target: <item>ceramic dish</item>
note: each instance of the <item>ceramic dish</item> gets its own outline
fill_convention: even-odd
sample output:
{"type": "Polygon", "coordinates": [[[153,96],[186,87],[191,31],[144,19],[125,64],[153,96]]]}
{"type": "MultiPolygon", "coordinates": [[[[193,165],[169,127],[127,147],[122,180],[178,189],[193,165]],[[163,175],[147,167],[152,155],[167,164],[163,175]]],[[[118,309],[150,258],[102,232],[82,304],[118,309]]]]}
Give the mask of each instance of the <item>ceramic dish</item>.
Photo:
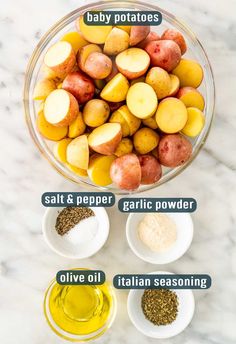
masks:
{"type": "Polygon", "coordinates": [[[168,213],[167,215],[176,223],[177,235],[177,239],[175,243],[166,251],[162,252],[155,252],[150,250],[141,240],[138,233],[138,227],[140,222],[145,215],[145,213],[133,213],[129,215],[126,225],[126,234],[128,243],[133,252],[140,258],[145,261],[154,264],[166,264],[175,261],[181,257],[188,249],[191,244],[193,236],[193,223],[191,217],[188,213],[168,213]]]}
{"type": "MultiPolygon", "coordinates": [[[[109,219],[105,208],[101,207],[91,207],[95,214],[96,221],[97,225],[97,229],[96,233],[90,241],[78,243],[77,241],[73,242],[67,240],[67,233],[62,236],[58,234],[55,228],[56,220],[58,213],[64,208],[58,207],[54,207],[52,208],[47,208],[43,220],[42,227],[44,238],[46,242],[51,249],[58,254],[67,258],[76,259],[80,259],[87,258],[93,255],[99,251],[105,243],[108,237],[109,233],[109,219]]],[[[79,223],[89,220],[88,221],[92,218],[88,218],[87,220],[83,220],[79,223]]],[[[89,226],[89,222],[85,222],[87,223],[82,225],[89,226]]]]}
{"type": "MultiPolygon", "coordinates": [[[[179,304],[178,309],[178,314],[176,320],[172,323],[168,325],[162,326],[158,326],[153,324],[148,320],[144,316],[141,306],[141,300],[144,290],[140,289],[138,290],[130,290],[128,298],[128,312],[130,319],[133,324],[140,332],[149,337],[159,339],[169,338],[177,335],[183,331],[187,327],[191,321],[193,316],[195,307],[195,303],[193,294],[191,290],[175,290],[178,297],[179,304]]],[[[172,274],[168,272],[157,271],[159,272],[153,272],[150,274],[172,274]]]]}

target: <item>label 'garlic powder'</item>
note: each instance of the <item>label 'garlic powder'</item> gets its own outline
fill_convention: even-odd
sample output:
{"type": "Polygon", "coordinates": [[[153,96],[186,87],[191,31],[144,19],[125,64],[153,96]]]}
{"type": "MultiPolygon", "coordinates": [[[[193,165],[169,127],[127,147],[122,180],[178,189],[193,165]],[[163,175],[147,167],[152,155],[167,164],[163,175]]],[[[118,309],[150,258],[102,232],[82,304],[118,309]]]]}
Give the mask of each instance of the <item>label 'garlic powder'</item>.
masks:
{"type": "Polygon", "coordinates": [[[149,249],[155,252],[162,252],[168,250],[175,242],[177,238],[177,234],[176,225],[174,221],[168,216],[164,214],[155,213],[153,214],[148,214],[144,216],[138,227],[138,233],[141,240],[149,249]]]}

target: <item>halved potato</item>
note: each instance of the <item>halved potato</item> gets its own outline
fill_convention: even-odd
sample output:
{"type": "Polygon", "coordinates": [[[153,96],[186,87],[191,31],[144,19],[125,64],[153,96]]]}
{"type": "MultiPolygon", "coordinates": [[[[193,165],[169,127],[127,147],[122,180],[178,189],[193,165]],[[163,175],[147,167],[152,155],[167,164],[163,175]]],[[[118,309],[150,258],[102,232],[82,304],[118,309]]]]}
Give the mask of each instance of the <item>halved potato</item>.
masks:
{"type": "Polygon", "coordinates": [[[89,177],[94,184],[101,186],[106,186],[112,183],[112,181],[110,175],[110,169],[111,165],[116,158],[114,155],[107,156],[105,155],[95,154],[91,156],[89,164],[89,167],[87,171],[89,177]]]}
{"type": "Polygon", "coordinates": [[[114,27],[110,32],[107,37],[104,46],[104,53],[108,55],[116,55],[123,51],[129,47],[129,36],[127,32],[121,29],[114,27]]]}
{"type": "Polygon", "coordinates": [[[94,44],[89,44],[85,46],[84,46],[78,51],[77,56],[77,61],[79,68],[83,71],[85,71],[85,67],[84,69],[85,63],[89,55],[94,52],[102,52],[102,50],[98,45],[94,44]]]}
{"type": "Polygon", "coordinates": [[[86,40],[92,43],[100,44],[104,44],[108,35],[112,29],[112,26],[94,26],[85,24],[83,17],[84,16],[80,16],[76,21],[76,26],[79,31],[81,31],[81,32],[86,40]]]}
{"type": "Polygon", "coordinates": [[[77,32],[68,32],[62,36],[60,40],[62,41],[66,41],[70,43],[72,47],[76,54],[80,48],[89,44],[89,42],[84,39],[81,33],[76,31],[77,32]]]}
{"type": "Polygon", "coordinates": [[[47,139],[54,141],[58,141],[66,137],[68,132],[68,128],[67,126],[63,127],[57,127],[53,125],[46,121],[43,110],[41,110],[40,112],[39,110],[38,116],[36,121],[37,127],[41,135],[45,137],[47,139]]]}
{"type": "Polygon", "coordinates": [[[82,177],[84,177],[88,176],[87,171],[86,169],[82,169],[72,165],[68,163],[64,164],[68,167],[67,168],[76,174],[82,177]]]}
{"type": "Polygon", "coordinates": [[[193,107],[189,107],[188,109],[187,107],[188,117],[186,124],[182,130],[182,133],[186,135],[191,137],[195,137],[198,135],[199,135],[203,128],[205,123],[205,117],[202,111],[201,111],[197,108],[193,107]]]}
{"type": "Polygon", "coordinates": [[[171,87],[170,92],[168,96],[171,97],[176,95],[178,91],[180,86],[180,82],[179,78],[175,75],[173,74],[169,74],[169,75],[171,82],[171,87]]]}
{"type": "Polygon", "coordinates": [[[86,125],[83,119],[81,112],[79,112],[77,117],[75,119],[69,126],[69,132],[68,134],[69,138],[75,138],[81,135],[85,132],[86,126],[86,125]]]}
{"type": "Polygon", "coordinates": [[[106,123],[94,129],[90,135],[89,134],[88,140],[89,146],[96,152],[105,155],[112,155],[115,151],[118,145],[122,138],[122,134],[121,125],[118,123],[106,123]]]}
{"type": "Polygon", "coordinates": [[[127,105],[132,114],[137,117],[141,119],[145,119],[151,117],[155,113],[157,106],[158,102],[156,94],[153,88],[149,85],[145,83],[141,82],[140,82],[131,86],[128,91],[127,96],[127,105]]]}
{"type": "Polygon", "coordinates": [[[112,123],[119,123],[121,126],[122,132],[122,136],[125,137],[130,135],[130,131],[129,126],[122,113],[121,113],[118,108],[116,111],[114,111],[109,119],[109,122],[112,123]]]}
{"type": "Polygon", "coordinates": [[[101,98],[108,101],[113,102],[119,102],[125,100],[129,87],[129,83],[125,76],[123,74],[119,73],[113,77],[105,86],[102,90],[100,94],[101,98]]]}
{"type": "Polygon", "coordinates": [[[150,32],[150,26],[131,26],[130,37],[130,46],[134,46],[141,42],[142,41],[147,37],[150,32]]]}
{"type": "Polygon", "coordinates": [[[132,136],[139,128],[141,124],[141,120],[132,114],[129,109],[127,105],[123,105],[118,109],[118,113],[119,111],[123,117],[128,125],[129,129],[129,135],[132,136]]]}
{"type": "Polygon", "coordinates": [[[45,101],[44,108],[44,114],[47,121],[52,124],[59,127],[70,125],[79,114],[79,108],[78,103],[76,99],[73,95],[66,91],[62,89],[57,89],[52,92],[48,96],[45,101]]]}
{"type": "Polygon", "coordinates": [[[87,135],[82,135],[72,140],[67,147],[66,158],[67,162],[72,165],[76,167],[81,169],[86,170],[88,169],[89,161],[89,151],[88,140],[87,135]]]}
{"type": "Polygon", "coordinates": [[[139,48],[131,48],[124,51],[117,55],[116,60],[116,64],[119,71],[129,79],[135,79],[145,74],[150,64],[150,58],[147,52],[139,48]]]}
{"type": "Polygon", "coordinates": [[[69,43],[65,41],[59,41],[50,47],[46,53],[44,58],[44,62],[47,67],[54,71],[56,75],[63,78],[64,77],[70,72],[71,72],[76,62],[76,58],[75,53],[70,43],[69,43]]]}
{"type": "Polygon", "coordinates": [[[53,148],[53,151],[55,158],[61,162],[65,163],[67,162],[66,155],[67,148],[68,144],[73,140],[69,138],[65,138],[61,140],[57,142],[56,142],[53,148]]]}
{"type": "Polygon", "coordinates": [[[41,79],[36,85],[33,94],[33,99],[36,100],[45,100],[48,95],[54,90],[56,89],[56,84],[54,80],[50,79],[41,79]]]}

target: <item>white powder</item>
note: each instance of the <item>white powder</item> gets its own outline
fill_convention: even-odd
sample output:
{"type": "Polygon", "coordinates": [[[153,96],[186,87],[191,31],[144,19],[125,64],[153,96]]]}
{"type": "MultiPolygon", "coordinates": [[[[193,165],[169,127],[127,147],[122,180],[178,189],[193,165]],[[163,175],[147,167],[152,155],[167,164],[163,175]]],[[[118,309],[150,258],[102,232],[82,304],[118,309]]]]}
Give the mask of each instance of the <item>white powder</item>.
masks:
{"type": "Polygon", "coordinates": [[[98,223],[95,215],[80,221],[76,226],[71,229],[65,234],[63,236],[63,240],[65,240],[70,243],[77,244],[85,244],[92,240],[93,240],[97,233],[98,229],[98,223]]]}
{"type": "Polygon", "coordinates": [[[168,250],[175,242],[177,238],[177,234],[176,225],[174,221],[168,216],[164,214],[155,213],[153,214],[149,214],[145,215],[141,222],[139,223],[138,230],[139,236],[142,242],[151,250],[157,252],[162,252],[168,250]]]}

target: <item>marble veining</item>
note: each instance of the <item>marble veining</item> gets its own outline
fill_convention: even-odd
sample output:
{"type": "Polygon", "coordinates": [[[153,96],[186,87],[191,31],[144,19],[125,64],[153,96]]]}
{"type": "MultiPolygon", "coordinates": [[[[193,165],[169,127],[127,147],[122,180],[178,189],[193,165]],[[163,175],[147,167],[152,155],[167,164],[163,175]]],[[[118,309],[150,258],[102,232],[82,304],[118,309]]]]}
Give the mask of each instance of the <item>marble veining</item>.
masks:
{"type": "MultiPolygon", "coordinates": [[[[41,194],[46,191],[78,191],[78,187],[66,181],[49,167],[48,163],[39,154],[30,137],[25,124],[22,103],[22,92],[24,73],[29,56],[41,36],[57,20],[72,10],[89,1],[63,0],[38,1],[20,0],[1,1],[0,8],[0,101],[1,123],[0,127],[1,155],[0,177],[1,182],[0,215],[0,340],[1,344],[56,344],[65,342],[54,335],[47,325],[42,312],[42,306],[44,291],[57,270],[74,266],[88,266],[105,270],[111,279],[114,272],[150,272],[160,268],[143,262],[132,253],[127,244],[125,236],[126,215],[118,213],[116,206],[108,210],[111,220],[111,230],[109,238],[104,248],[92,258],[75,262],[62,258],[51,252],[44,242],[41,231],[41,221],[44,210],[40,203],[41,194]]],[[[174,13],[188,24],[197,35],[208,53],[214,71],[217,95],[216,108],[216,116],[210,136],[205,147],[191,166],[182,174],[167,184],[149,193],[148,196],[177,196],[195,197],[199,204],[197,212],[193,215],[195,230],[193,243],[187,254],[175,263],[159,267],[164,270],[182,273],[207,273],[212,276],[213,284],[209,291],[195,291],[196,310],[192,323],[183,333],[176,337],[165,341],[152,340],[139,333],[130,322],[126,309],[127,291],[118,291],[118,313],[114,324],[107,334],[96,342],[102,344],[134,343],[139,344],[163,343],[168,344],[234,344],[236,340],[236,256],[235,205],[236,183],[235,173],[236,167],[236,155],[235,132],[236,126],[235,107],[236,71],[235,67],[236,53],[235,37],[236,33],[235,17],[236,0],[224,2],[220,0],[210,1],[159,0],[156,4],[174,13]]]]}

